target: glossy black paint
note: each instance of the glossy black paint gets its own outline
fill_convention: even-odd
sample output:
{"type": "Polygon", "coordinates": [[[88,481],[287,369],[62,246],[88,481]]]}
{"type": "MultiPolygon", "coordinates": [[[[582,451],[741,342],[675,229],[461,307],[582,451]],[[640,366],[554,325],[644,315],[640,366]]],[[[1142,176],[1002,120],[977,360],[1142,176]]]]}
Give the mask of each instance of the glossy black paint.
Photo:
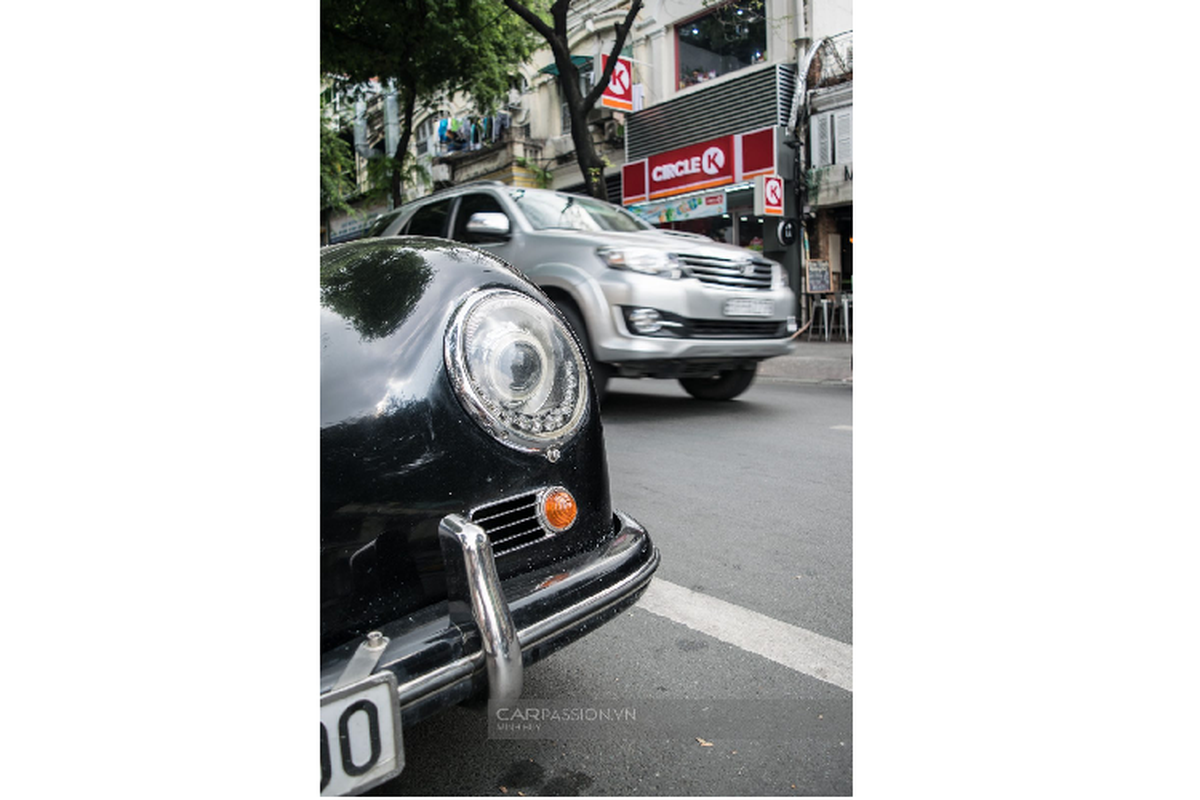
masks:
{"type": "MultiPolygon", "coordinates": [[[[425,615],[447,596],[437,528],[442,517],[557,483],[572,491],[581,509],[576,525],[563,534],[496,559],[500,579],[506,582],[595,549],[615,534],[601,424],[593,396],[579,433],[563,448],[559,462],[501,445],[466,414],[452,388],[443,359],[444,335],[453,312],[468,294],[486,287],[509,287],[546,302],[540,291],[509,266],[479,250],[443,240],[416,238],[363,239],[321,251],[321,645],[324,652],[391,621],[425,615]]],[[[425,631],[435,643],[453,639],[435,630],[425,631]]]]}

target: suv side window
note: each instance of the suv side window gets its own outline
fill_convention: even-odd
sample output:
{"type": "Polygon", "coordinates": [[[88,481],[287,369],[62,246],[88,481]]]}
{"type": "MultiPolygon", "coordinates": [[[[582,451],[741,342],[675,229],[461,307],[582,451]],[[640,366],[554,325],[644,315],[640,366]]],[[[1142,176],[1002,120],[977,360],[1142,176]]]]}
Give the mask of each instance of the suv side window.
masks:
{"type": "Polygon", "coordinates": [[[505,213],[498,199],[488,193],[474,193],[461,196],[455,220],[453,236],[451,238],[465,243],[472,244],[487,242],[494,242],[495,238],[483,237],[468,233],[466,228],[471,215],[478,212],[486,212],[505,213]]]}
{"type": "Polygon", "coordinates": [[[420,208],[415,212],[408,224],[406,233],[410,235],[420,235],[440,237],[444,237],[448,212],[450,206],[451,198],[431,203],[420,208]]]}

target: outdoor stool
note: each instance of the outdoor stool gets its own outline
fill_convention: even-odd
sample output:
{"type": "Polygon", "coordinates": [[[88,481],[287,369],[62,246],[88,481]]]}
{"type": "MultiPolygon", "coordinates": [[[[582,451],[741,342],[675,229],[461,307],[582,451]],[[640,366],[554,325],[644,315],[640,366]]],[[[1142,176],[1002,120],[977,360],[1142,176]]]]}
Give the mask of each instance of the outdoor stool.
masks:
{"type": "Polygon", "coordinates": [[[831,326],[831,331],[835,336],[839,331],[847,343],[851,340],[851,316],[852,300],[850,295],[842,295],[839,300],[834,301],[831,326]]]}
{"type": "Polygon", "coordinates": [[[844,309],[841,303],[836,299],[831,302],[830,327],[830,334],[835,340],[840,335],[845,335],[845,328],[844,309]]]}
{"type": "Polygon", "coordinates": [[[808,340],[811,341],[813,333],[816,329],[819,323],[822,330],[825,342],[830,340],[830,318],[832,302],[827,299],[818,299],[814,298],[812,302],[810,317],[812,321],[808,334],[808,340]],[[820,315],[817,314],[818,303],[821,311],[820,315]]]}

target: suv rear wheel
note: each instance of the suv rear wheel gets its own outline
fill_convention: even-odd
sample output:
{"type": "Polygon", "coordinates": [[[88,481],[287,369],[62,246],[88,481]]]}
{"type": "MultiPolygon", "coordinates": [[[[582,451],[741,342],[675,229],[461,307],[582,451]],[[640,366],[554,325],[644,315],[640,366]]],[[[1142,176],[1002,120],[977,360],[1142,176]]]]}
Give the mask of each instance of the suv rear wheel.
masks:
{"type": "Polygon", "coordinates": [[[706,400],[730,400],[741,394],[749,388],[756,376],[757,364],[747,369],[736,369],[721,372],[714,376],[703,378],[682,378],[678,380],[686,392],[696,398],[706,400]]]}

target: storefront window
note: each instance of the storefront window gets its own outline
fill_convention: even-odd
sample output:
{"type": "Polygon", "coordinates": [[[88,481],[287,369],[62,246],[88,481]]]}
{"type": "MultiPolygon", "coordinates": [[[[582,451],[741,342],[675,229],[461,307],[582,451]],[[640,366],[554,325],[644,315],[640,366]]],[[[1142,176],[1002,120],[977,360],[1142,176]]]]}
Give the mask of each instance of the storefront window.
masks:
{"type": "MultiPolygon", "coordinates": [[[[753,214],[754,198],[752,190],[746,189],[724,195],[728,206],[722,205],[722,213],[690,219],[660,219],[655,227],[701,234],[719,242],[728,243],[759,252],[764,251],[764,219],[753,214]]],[[[673,205],[684,203],[685,198],[663,202],[673,205]]]]}
{"type": "Polygon", "coordinates": [[[693,19],[676,27],[678,46],[678,88],[685,88],[763,62],[766,57],[766,20],[763,0],[741,0],[723,5],[702,16],[693,19]]]}

